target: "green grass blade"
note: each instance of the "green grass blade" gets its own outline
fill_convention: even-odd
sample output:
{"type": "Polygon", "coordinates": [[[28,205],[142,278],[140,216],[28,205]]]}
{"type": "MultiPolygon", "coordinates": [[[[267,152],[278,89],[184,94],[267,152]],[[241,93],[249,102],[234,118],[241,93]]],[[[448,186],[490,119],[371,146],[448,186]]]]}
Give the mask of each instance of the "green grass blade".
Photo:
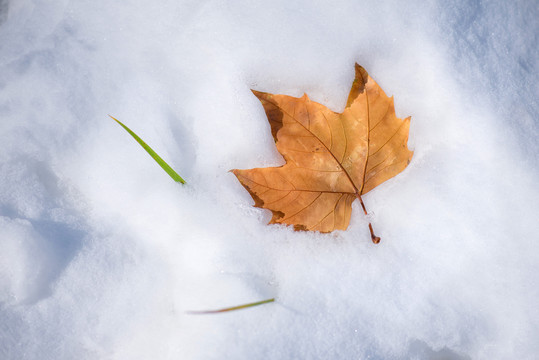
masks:
{"type": "Polygon", "coordinates": [[[191,314],[213,314],[232,311],[243,309],[251,307],[257,306],[268,303],[274,302],[276,300],[273,298],[257,302],[242,305],[221,309],[217,310],[195,311],[189,311],[186,313],[191,314]]]}
{"type": "Polygon", "coordinates": [[[127,131],[147,152],[161,167],[173,180],[180,183],[185,184],[185,180],[168,165],[158,154],[137,135],[130,129],[120,121],[110,115],[108,115],[127,131]]]}

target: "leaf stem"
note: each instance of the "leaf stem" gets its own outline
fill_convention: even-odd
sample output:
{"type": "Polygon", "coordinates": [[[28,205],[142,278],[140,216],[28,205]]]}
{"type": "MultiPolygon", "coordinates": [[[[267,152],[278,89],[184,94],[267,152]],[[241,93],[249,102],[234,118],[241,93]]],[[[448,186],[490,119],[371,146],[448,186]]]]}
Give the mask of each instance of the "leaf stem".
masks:
{"type": "MultiPolygon", "coordinates": [[[[371,235],[372,242],[377,245],[380,241],[381,240],[380,237],[376,236],[374,233],[373,228],[371,223],[369,221],[369,228],[371,235]]],[[[356,195],[359,200],[365,215],[368,215],[366,208],[362,199],[358,192],[356,195]]]]}

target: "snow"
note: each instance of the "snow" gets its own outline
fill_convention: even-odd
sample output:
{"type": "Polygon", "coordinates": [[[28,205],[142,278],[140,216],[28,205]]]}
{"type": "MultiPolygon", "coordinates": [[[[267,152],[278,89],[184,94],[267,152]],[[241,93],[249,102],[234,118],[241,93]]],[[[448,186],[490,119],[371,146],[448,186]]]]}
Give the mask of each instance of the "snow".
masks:
{"type": "Polygon", "coordinates": [[[0,0],[0,239],[0,359],[409,359],[447,358],[456,359],[532,359],[538,352],[539,195],[538,128],[538,61],[539,9],[533,1],[386,1],[382,2],[242,1],[74,1],[0,0]],[[363,196],[370,214],[368,220],[355,202],[349,230],[327,234],[296,232],[284,226],[268,226],[269,212],[251,207],[252,200],[228,169],[282,165],[283,160],[274,147],[264,111],[250,89],[308,97],[341,112],[353,77],[353,62],[363,65],[389,95],[394,95],[397,116],[412,116],[409,146],[416,152],[406,171],[363,196]],[[176,185],[107,113],[126,123],[188,181],[187,186],[176,185]],[[216,309],[274,297],[275,303],[218,315],[189,315],[186,311],[216,309]],[[367,225],[370,219],[382,243],[372,245],[367,225]]]}

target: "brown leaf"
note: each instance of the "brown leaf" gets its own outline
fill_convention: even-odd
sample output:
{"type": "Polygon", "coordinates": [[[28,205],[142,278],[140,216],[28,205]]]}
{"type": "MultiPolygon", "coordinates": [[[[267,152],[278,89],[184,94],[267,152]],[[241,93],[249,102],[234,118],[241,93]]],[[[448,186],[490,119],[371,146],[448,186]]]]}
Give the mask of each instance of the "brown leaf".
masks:
{"type": "MultiPolygon", "coordinates": [[[[403,120],[395,116],[393,98],[388,98],[384,92],[362,67],[355,64],[355,78],[343,113],[335,113],[324,106],[309,99],[306,94],[300,98],[253,91],[264,107],[278,151],[283,155],[287,163],[281,167],[259,168],[244,170],[232,170],[244,187],[249,191],[255,202],[255,206],[271,210],[273,214],[270,223],[292,224],[296,230],[310,230],[324,232],[347,228],[350,220],[352,202],[358,197],[366,214],[361,196],[402,171],[410,161],[413,153],[407,147],[410,117],[403,120]]],[[[380,241],[371,232],[373,241],[380,241]]]]}

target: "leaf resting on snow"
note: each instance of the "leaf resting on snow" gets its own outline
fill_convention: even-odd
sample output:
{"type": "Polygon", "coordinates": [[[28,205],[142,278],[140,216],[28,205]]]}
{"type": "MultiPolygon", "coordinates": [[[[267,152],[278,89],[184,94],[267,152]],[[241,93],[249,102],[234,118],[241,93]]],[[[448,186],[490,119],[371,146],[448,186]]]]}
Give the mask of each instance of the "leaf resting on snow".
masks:
{"type": "Polygon", "coordinates": [[[129,133],[146,151],[159,165],[173,180],[180,183],[185,184],[185,180],[172,168],[148,145],[135,133],[129,128],[117,119],[109,115],[113,119],[129,133]]]}
{"type": "MultiPolygon", "coordinates": [[[[270,223],[292,224],[296,230],[310,230],[324,232],[347,228],[350,220],[352,202],[383,182],[400,173],[409,163],[414,153],[407,148],[410,117],[403,120],[396,117],[393,102],[360,65],[356,64],[354,81],[343,113],[336,113],[304,96],[300,98],[253,91],[264,107],[278,151],[282,154],[286,162],[284,166],[232,171],[254,199],[255,206],[271,210],[273,214],[270,223]]],[[[371,230],[374,242],[375,237],[371,230]]]]}

